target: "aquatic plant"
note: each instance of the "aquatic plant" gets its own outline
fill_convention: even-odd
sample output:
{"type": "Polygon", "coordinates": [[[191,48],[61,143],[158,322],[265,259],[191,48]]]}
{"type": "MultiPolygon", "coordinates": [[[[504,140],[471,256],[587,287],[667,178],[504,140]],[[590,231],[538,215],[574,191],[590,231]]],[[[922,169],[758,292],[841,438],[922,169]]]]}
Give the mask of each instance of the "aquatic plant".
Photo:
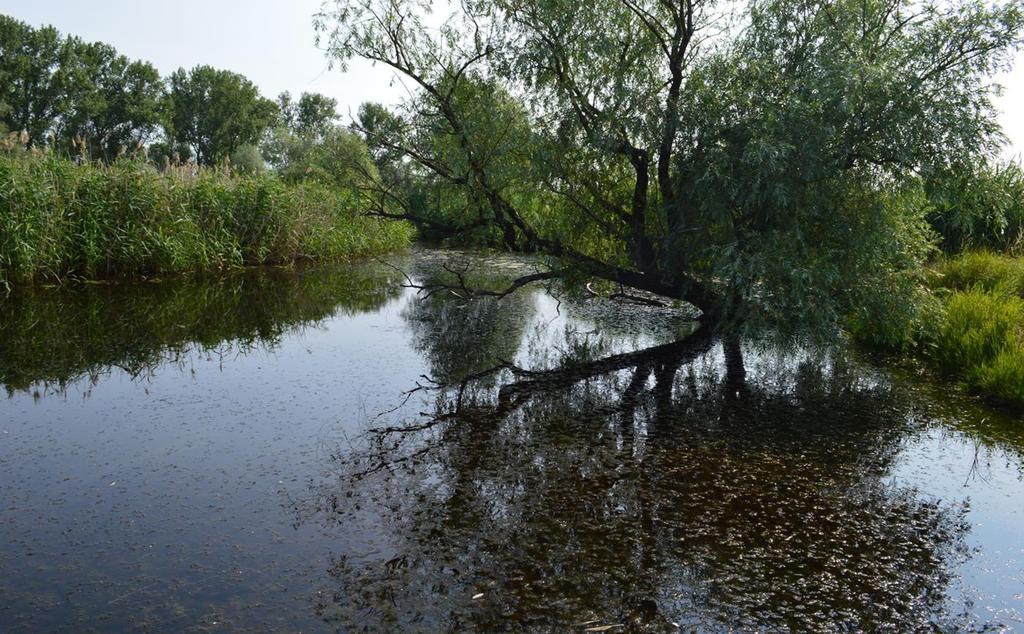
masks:
{"type": "Polygon", "coordinates": [[[1024,299],[1000,290],[990,291],[979,286],[966,291],[956,291],[948,297],[943,315],[930,343],[930,357],[935,366],[945,374],[961,377],[970,389],[1006,402],[1024,405],[1024,299]]]}
{"type": "Polygon", "coordinates": [[[413,231],[408,225],[384,223],[361,215],[362,199],[355,190],[308,183],[290,185],[271,175],[236,176],[215,169],[175,168],[162,173],[143,161],[125,159],[108,166],[73,162],[53,155],[16,151],[0,154],[0,283],[62,280],[69,277],[102,278],[129,275],[222,269],[255,264],[283,264],[303,260],[336,260],[385,252],[408,245],[413,231]]]}

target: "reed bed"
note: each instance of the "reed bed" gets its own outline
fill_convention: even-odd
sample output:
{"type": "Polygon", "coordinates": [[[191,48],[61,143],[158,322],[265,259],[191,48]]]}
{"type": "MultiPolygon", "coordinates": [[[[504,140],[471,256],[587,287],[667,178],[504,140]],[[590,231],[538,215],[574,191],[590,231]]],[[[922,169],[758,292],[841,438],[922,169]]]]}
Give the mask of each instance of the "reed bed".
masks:
{"type": "Polygon", "coordinates": [[[403,223],[384,222],[361,215],[362,202],[356,189],[333,188],[317,183],[290,185],[272,175],[236,176],[222,170],[173,167],[161,171],[141,160],[123,159],[109,165],[76,162],[50,154],[6,151],[0,154],[0,284],[162,274],[173,272],[217,270],[248,265],[285,264],[301,260],[342,260],[404,248],[412,240],[413,230],[403,223]]]}
{"type": "Polygon", "coordinates": [[[937,263],[934,278],[944,305],[934,326],[924,333],[929,357],[934,366],[946,375],[957,377],[973,391],[987,397],[1024,407],[1024,259],[987,252],[968,253],[937,263]]]}

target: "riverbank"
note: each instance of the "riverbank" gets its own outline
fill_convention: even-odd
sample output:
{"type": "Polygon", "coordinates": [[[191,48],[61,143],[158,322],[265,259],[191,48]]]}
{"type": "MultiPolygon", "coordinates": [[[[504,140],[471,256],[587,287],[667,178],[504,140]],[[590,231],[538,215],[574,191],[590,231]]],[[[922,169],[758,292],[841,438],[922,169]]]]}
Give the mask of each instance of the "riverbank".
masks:
{"type": "Polygon", "coordinates": [[[298,261],[335,261],[389,252],[410,245],[414,230],[403,223],[386,223],[360,215],[361,199],[356,191],[315,184],[290,185],[271,175],[245,176],[229,175],[220,170],[173,168],[161,172],[143,161],[121,160],[109,166],[76,163],[54,156],[17,152],[0,154],[0,285],[41,281],[59,281],[71,277],[89,279],[227,269],[247,265],[282,264],[298,261]]]}
{"type": "Polygon", "coordinates": [[[983,251],[974,251],[944,258],[933,263],[927,272],[930,301],[921,318],[899,344],[892,344],[894,340],[870,331],[854,329],[853,336],[861,344],[902,355],[914,355],[944,378],[961,383],[968,391],[983,398],[1014,408],[1024,407],[1024,258],[983,251]]]}
{"type": "Polygon", "coordinates": [[[973,392],[1016,406],[1024,406],[1024,289],[1024,259],[986,252],[964,254],[938,263],[933,272],[933,287],[942,304],[935,326],[926,333],[924,352],[931,362],[942,374],[958,378],[973,392]]]}

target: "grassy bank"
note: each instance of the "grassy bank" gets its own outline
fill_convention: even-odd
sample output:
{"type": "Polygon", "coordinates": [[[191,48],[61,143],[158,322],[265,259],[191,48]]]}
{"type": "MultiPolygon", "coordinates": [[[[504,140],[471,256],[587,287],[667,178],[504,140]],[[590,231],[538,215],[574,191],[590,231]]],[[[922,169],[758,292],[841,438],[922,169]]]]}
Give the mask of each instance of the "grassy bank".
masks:
{"type": "Polygon", "coordinates": [[[1007,403],[1024,407],[1024,259],[984,252],[964,254],[938,263],[934,269],[933,284],[943,307],[936,315],[934,325],[922,334],[924,355],[944,375],[957,378],[974,392],[1007,403]]]}
{"type": "Polygon", "coordinates": [[[402,223],[384,223],[359,215],[360,201],[356,192],[315,184],[287,185],[274,176],[237,177],[214,170],[171,169],[163,173],[140,161],[120,161],[110,166],[80,165],[55,156],[14,152],[0,154],[0,284],[83,277],[90,278],[189,271],[204,271],[255,264],[279,264],[302,260],[337,260],[379,253],[407,246],[413,231],[402,223]]]}

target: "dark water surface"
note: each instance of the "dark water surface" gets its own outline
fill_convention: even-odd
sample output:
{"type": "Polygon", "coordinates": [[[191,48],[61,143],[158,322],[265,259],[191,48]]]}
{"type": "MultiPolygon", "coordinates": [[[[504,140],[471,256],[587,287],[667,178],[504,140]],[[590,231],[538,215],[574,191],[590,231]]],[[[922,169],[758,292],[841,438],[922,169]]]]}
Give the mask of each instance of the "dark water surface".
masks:
{"type": "MultiPolygon", "coordinates": [[[[1024,425],[907,369],[886,368],[846,354],[695,337],[678,342],[693,326],[676,312],[575,299],[537,288],[506,298],[468,301],[445,293],[417,300],[397,270],[374,262],[341,267],[247,272],[221,278],[18,291],[0,303],[0,442],[0,631],[408,631],[945,630],[1024,629],[1024,425]]],[[[437,276],[441,258],[465,267],[462,256],[424,253],[394,260],[421,282],[437,276]]],[[[491,258],[484,268],[494,278],[529,262],[491,258]]]]}

